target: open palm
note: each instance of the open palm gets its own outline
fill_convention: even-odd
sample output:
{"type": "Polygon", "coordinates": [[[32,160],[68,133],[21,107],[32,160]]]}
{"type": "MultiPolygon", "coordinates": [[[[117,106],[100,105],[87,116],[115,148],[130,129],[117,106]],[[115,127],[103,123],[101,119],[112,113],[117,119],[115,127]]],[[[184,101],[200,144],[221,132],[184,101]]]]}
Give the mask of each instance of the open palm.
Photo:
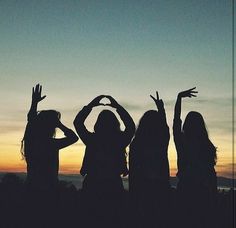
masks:
{"type": "Polygon", "coordinates": [[[37,103],[44,99],[46,96],[47,95],[42,96],[41,94],[42,90],[42,86],[39,84],[36,85],[36,86],[32,88],[32,101],[37,103]]]}
{"type": "Polygon", "coordinates": [[[195,87],[192,88],[188,90],[183,91],[178,94],[178,96],[182,98],[187,97],[191,98],[192,97],[196,97],[196,95],[195,94],[199,92],[195,90],[197,88],[195,87]]]}

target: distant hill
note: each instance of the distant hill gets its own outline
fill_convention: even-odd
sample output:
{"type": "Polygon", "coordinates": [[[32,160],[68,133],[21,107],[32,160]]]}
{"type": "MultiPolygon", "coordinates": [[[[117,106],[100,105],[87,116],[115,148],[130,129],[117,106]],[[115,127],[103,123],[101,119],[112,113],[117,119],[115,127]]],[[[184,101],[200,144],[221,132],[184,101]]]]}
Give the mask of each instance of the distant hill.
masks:
{"type": "MultiPolygon", "coordinates": [[[[81,188],[82,186],[83,178],[81,175],[77,174],[59,174],[59,179],[65,181],[70,182],[75,185],[77,189],[81,188]]],[[[221,188],[231,188],[233,183],[232,179],[224,177],[217,177],[218,187],[221,188]]],[[[176,177],[171,177],[170,180],[171,185],[174,187],[176,187],[177,181],[178,181],[176,177]]],[[[125,189],[128,189],[128,180],[127,178],[123,178],[123,182],[125,189]]],[[[21,178],[24,179],[26,178],[26,173],[14,173],[17,175],[21,178]]],[[[6,173],[4,172],[0,172],[0,181],[2,178],[6,173]]]]}

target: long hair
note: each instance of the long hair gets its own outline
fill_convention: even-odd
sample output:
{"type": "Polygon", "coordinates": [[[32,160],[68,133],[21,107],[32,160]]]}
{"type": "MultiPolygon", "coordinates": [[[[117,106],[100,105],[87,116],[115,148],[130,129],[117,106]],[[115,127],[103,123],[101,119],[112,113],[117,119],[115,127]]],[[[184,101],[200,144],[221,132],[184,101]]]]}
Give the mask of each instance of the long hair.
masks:
{"type": "Polygon", "coordinates": [[[207,162],[214,165],[216,164],[217,157],[216,150],[217,150],[209,138],[206,126],[203,117],[199,112],[192,111],[187,114],[187,115],[184,122],[182,130],[183,135],[186,142],[190,142],[190,143],[194,141],[198,143],[201,148],[201,150],[199,150],[199,154],[202,159],[207,162]]]}
{"type": "Polygon", "coordinates": [[[140,183],[142,187],[142,178],[146,178],[146,171],[151,172],[156,176],[157,175],[163,180],[167,183],[169,179],[169,167],[168,160],[166,142],[167,144],[166,123],[161,117],[159,112],[155,110],[149,110],[142,116],[140,120],[133,140],[130,145],[129,155],[130,181],[130,185],[133,190],[136,188],[140,188],[140,183]],[[139,185],[135,187],[135,185],[139,185]]]}
{"type": "Polygon", "coordinates": [[[27,124],[25,131],[24,136],[21,142],[21,150],[22,158],[24,159],[33,154],[34,153],[33,149],[37,144],[41,142],[45,139],[54,138],[56,133],[56,125],[61,116],[60,112],[53,110],[42,110],[44,111],[37,112],[37,114],[35,118],[27,124]]]}
{"type": "MultiPolygon", "coordinates": [[[[126,151],[122,143],[121,137],[120,137],[122,132],[120,128],[120,123],[116,116],[112,111],[108,110],[104,110],[99,113],[98,117],[94,126],[94,132],[96,136],[97,140],[96,141],[99,145],[100,146],[104,146],[107,148],[102,151],[104,152],[99,154],[100,159],[104,161],[105,167],[108,163],[109,170],[104,170],[104,172],[108,172],[113,173],[119,171],[121,175],[122,174],[126,173],[127,168],[126,163],[126,151]],[[114,164],[111,166],[109,165],[114,164]],[[106,149],[109,148],[109,150],[106,149]]],[[[91,156],[87,159],[92,160],[97,158],[91,156]]],[[[99,164],[96,165],[100,166],[99,164]]],[[[99,167],[102,168],[104,167],[99,167]]]]}
{"type": "Polygon", "coordinates": [[[120,125],[120,123],[116,116],[112,111],[108,110],[104,110],[102,111],[101,111],[94,126],[94,132],[100,134],[104,135],[115,134],[121,132],[120,125]]]}
{"type": "Polygon", "coordinates": [[[162,141],[162,136],[163,128],[164,126],[162,121],[161,120],[159,112],[155,110],[150,110],[146,112],[145,112],[143,116],[141,118],[135,134],[135,136],[131,144],[131,148],[141,148],[139,149],[146,147],[158,147],[159,143],[163,142],[162,141]]]}

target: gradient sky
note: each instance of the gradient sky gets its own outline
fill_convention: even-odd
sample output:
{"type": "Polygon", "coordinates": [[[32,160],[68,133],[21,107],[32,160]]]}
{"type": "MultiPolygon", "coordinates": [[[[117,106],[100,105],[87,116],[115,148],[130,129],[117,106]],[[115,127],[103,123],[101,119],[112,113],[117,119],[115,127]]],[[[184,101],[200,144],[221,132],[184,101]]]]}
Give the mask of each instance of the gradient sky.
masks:
{"type": "MultiPolygon", "coordinates": [[[[115,0],[100,1],[52,0],[1,0],[0,5],[0,93],[1,100],[0,123],[0,171],[25,171],[25,164],[20,155],[20,144],[26,123],[26,116],[30,103],[32,86],[40,82],[43,86],[43,93],[48,97],[39,105],[39,109],[56,109],[62,113],[62,121],[72,128],[72,122],[78,111],[94,97],[100,94],[111,94],[129,111],[137,125],[139,119],[146,110],[156,108],[149,96],[157,90],[165,103],[168,121],[171,131],[175,98],[179,91],[196,86],[199,92],[198,99],[184,100],[182,118],[192,109],[202,113],[206,121],[211,139],[218,149],[218,163],[216,168],[219,175],[231,177],[232,171],[232,88],[232,14],[231,1],[213,0],[154,0],[131,0],[127,1],[115,0]]],[[[78,173],[82,162],[84,146],[81,141],[74,145],[60,151],[60,171],[67,173],[78,173]]],[[[169,152],[170,167],[172,176],[176,174],[176,154],[171,133],[169,152]]],[[[87,121],[89,129],[93,130],[93,124],[100,109],[98,107],[87,121]]]]}

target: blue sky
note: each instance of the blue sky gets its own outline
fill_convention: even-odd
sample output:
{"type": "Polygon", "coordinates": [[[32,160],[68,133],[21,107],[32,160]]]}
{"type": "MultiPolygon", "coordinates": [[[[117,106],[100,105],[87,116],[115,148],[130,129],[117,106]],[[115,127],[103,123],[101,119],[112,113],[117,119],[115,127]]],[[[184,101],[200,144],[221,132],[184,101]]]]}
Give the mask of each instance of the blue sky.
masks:
{"type": "MultiPolygon", "coordinates": [[[[80,1],[70,0],[66,1],[6,0],[0,2],[0,80],[1,110],[0,116],[1,136],[1,145],[8,145],[16,162],[18,154],[18,144],[23,134],[25,123],[25,116],[30,103],[31,94],[31,87],[40,81],[48,98],[40,105],[40,109],[55,108],[62,112],[62,118],[71,128],[74,117],[81,107],[87,103],[95,96],[101,94],[111,94],[128,109],[137,123],[142,114],[148,109],[154,107],[148,95],[158,90],[166,105],[168,121],[171,129],[173,115],[174,101],[178,91],[197,86],[200,95],[194,100],[184,102],[183,109],[183,116],[189,111],[194,109],[203,113],[212,139],[223,152],[219,156],[219,164],[230,164],[231,144],[231,124],[232,50],[232,28],[231,1],[213,0],[194,0],[119,1],[80,1]]],[[[0,170],[5,161],[5,147],[1,146],[0,151],[0,170]]],[[[172,150],[173,166],[175,157],[174,148],[172,150]]],[[[92,126],[95,116],[88,124],[92,126]]],[[[173,141],[169,146],[173,148],[173,141]]],[[[63,155],[61,161],[63,163],[63,155]]]]}

